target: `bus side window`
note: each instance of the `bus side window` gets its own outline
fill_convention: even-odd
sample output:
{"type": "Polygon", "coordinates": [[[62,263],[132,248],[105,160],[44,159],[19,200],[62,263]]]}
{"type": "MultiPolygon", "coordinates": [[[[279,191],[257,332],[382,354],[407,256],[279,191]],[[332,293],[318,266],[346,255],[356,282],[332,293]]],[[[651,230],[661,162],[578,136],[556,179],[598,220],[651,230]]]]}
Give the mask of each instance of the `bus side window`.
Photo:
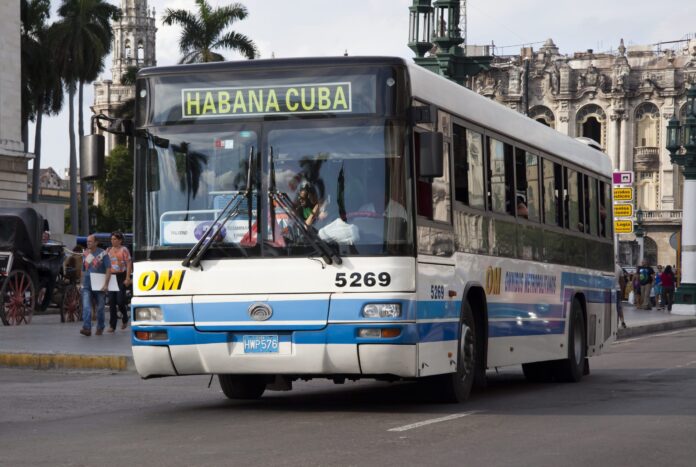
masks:
{"type": "Polygon", "coordinates": [[[606,238],[609,230],[607,227],[609,219],[608,210],[607,206],[610,206],[609,201],[608,187],[605,183],[600,181],[599,184],[599,236],[606,238]]]}
{"type": "Polygon", "coordinates": [[[586,232],[587,232],[594,236],[598,236],[598,219],[599,215],[597,189],[597,180],[592,177],[585,175],[586,187],[585,195],[586,201],[586,226],[587,224],[586,232]]]}
{"type": "Polygon", "coordinates": [[[489,147],[488,181],[489,189],[488,196],[489,208],[497,212],[515,215],[514,192],[514,169],[513,146],[489,137],[488,139],[489,147]]]}
{"type": "Polygon", "coordinates": [[[540,217],[539,208],[539,187],[538,164],[538,156],[518,148],[515,151],[515,161],[516,185],[515,198],[516,212],[517,216],[534,221],[539,221],[540,217]]]}
{"type": "Polygon", "coordinates": [[[450,223],[450,216],[451,194],[449,170],[449,153],[450,143],[445,143],[443,154],[444,158],[443,165],[443,176],[438,178],[431,179],[421,178],[419,173],[420,155],[418,151],[419,145],[419,135],[416,131],[415,136],[416,168],[417,184],[416,182],[417,210],[417,215],[436,221],[450,223]]]}
{"type": "Polygon", "coordinates": [[[454,166],[455,200],[465,205],[481,209],[485,208],[484,200],[483,155],[482,135],[455,124],[453,124],[453,148],[454,166]]]}
{"type": "Polygon", "coordinates": [[[583,174],[579,173],[575,170],[567,169],[569,207],[569,227],[571,231],[584,232],[585,230],[584,211],[583,206],[584,195],[583,184],[583,174]]]}
{"type": "Polygon", "coordinates": [[[432,220],[433,215],[432,202],[432,181],[420,177],[419,169],[420,165],[420,134],[417,132],[414,133],[414,141],[416,176],[417,214],[432,220]]]}

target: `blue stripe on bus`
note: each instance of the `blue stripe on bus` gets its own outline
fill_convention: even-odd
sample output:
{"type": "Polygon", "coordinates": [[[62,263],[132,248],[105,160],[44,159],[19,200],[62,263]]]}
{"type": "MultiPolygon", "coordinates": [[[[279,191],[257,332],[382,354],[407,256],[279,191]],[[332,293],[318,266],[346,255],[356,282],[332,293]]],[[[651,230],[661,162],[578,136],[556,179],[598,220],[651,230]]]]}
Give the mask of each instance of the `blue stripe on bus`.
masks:
{"type": "Polygon", "coordinates": [[[532,304],[510,303],[488,303],[488,315],[489,319],[510,318],[563,318],[563,304],[532,304]]]}
{"type": "Polygon", "coordinates": [[[504,337],[544,335],[563,334],[565,327],[565,320],[559,321],[549,321],[545,322],[542,320],[529,321],[521,320],[507,320],[503,321],[492,321],[488,323],[489,329],[489,338],[504,337]]]}

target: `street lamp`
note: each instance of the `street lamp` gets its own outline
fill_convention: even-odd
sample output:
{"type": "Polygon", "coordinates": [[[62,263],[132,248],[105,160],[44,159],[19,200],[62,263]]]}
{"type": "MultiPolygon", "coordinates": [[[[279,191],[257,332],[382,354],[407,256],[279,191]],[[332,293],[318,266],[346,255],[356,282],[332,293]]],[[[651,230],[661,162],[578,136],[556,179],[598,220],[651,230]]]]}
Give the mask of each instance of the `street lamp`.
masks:
{"type": "Polygon", "coordinates": [[[675,298],[672,313],[683,315],[696,315],[696,208],[691,204],[696,198],[696,84],[692,84],[687,92],[686,115],[685,121],[681,125],[675,114],[670,120],[667,126],[667,148],[670,154],[670,159],[673,164],[683,167],[684,173],[682,239],[681,283],[675,294],[675,298]]]}
{"type": "Polygon", "coordinates": [[[433,8],[431,5],[431,0],[413,0],[413,4],[409,8],[410,15],[409,30],[409,40],[408,47],[415,52],[417,57],[423,58],[427,52],[431,50],[433,46],[432,42],[433,24],[434,26],[433,8]]]}

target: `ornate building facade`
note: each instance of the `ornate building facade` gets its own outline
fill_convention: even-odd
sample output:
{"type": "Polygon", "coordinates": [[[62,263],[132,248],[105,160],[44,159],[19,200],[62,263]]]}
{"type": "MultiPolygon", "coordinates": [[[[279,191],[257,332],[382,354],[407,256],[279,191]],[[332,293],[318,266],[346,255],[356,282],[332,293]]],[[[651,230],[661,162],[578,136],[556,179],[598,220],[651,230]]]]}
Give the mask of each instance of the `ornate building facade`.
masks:
{"type": "MultiPolygon", "coordinates": [[[[626,48],[622,40],[615,53],[578,52],[563,56],[550,38],[538,51],[524,47],[519,55],[494,57],[490,69],[468,79],[467,86],[480,93],[572,137],[588,137],[594,139],[612,159],[615,170],[633,170],[635,174],[635,208],[642,210],[646,232],[644,240],[644,256],[654,264],[676,264],[676,251],[669,241],[681,226],[681,190],[683,179],[678,167],[671,164],[666,145],[666,123],[675,113],[683,119],[688,85],[696,82],[696,41],[692,38],[678,43],[674,49],[660,50],[658,46],[634,46],[626,48]]],[[[634,264],[637,259],[637,248],[634,235],[620,235],[619,263],[627,265],[634,264]]]]}
{"type": "MultiPolygon", "coordinates": [[[[118,23],[113,24],[114,39],[112,47],[112,79],[96,81],[94,85],[94,104],[91,108],[95,114],[104,114],[113,116],[115,111],[125,103],[135,97],[135,90],[134,85],[124,81],[124,77],[132,70],[156,65],[156,43],[155,8],[148,8],[147,0],[121,0],[122,16],[118,23]]],[[[114,135],[107,135],[106,144],[106,154],[110,153],[116,143],[114,135]]]]}

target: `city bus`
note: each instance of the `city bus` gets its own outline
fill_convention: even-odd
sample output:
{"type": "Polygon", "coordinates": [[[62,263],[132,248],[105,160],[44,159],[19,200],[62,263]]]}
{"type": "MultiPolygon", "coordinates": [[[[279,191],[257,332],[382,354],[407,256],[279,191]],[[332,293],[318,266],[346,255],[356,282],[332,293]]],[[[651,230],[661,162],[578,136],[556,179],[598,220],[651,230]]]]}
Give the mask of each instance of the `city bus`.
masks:
{"type": "Polygon", "coordinates": [[[337,383],[365,378],[390,381],[423,379],[444,401],[465,401],[474,387],[485,387],[487,370],[519,364],[530,381],[578,381],[589,372],[588,358],[600,354],[616,335],[613,232],[609,217],[611,162],[605,154],[399,57],[341,57],[259,60],[140,69],[136,85],[135,121],[129,127],[134,138],[134,296],[132,300],[132,349],[136,371],[144,378],[186,375],[217,375],[222,391],[228,398],[256,399],[267,389],[290,389],[294,381],[325,377],[337,383]]]}

